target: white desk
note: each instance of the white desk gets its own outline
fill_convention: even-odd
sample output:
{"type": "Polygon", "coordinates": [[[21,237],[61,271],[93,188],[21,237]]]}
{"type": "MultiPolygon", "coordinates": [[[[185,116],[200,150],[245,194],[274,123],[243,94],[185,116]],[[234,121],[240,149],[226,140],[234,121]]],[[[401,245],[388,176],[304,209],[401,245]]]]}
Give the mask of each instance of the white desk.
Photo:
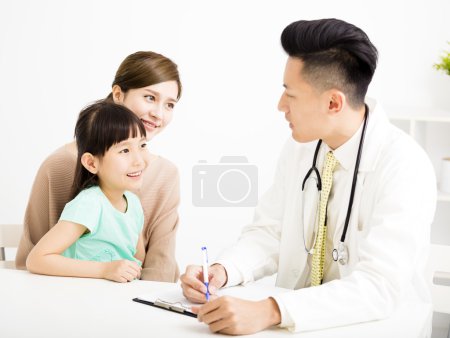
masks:
{"type": "MultiPolygon", "coordinates": [[[[173,287],[173,284],[156,282],[138,281],[122,284],[102,280],[34,275],[24,271],[0,269],[0,338],[19,337],[121,337],[191,337],[214,336],[205,325],[194,318],[133,302],[132,298],[157,290],[165,290],[173,287]]],[[[307,338],[330,337],[378,337],[424,337],[423,330],[426,325],[430,308],[418,307],[410,304],[398,310],[390,319],[350,326],[294,335],[307,338]]],[[[294,336],[293,334],[283,329],[275,328],[253,335],[257,337],[294,336]]]]}

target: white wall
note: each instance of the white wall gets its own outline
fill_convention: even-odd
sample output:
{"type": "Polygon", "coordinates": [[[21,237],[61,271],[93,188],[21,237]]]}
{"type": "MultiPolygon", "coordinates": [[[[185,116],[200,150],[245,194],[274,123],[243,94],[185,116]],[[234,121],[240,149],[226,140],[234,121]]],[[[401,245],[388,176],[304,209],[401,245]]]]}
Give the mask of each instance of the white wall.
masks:
{"type": "Polygon", "coordinates": [[[208,243],[211,257],[237,237],[242,226],[251,220],[253,208],[196,208],[191,203],[191,169],[200,158],[215,163],[223,155],[244,155],[259,168],[259,193],[267,189],[271,181],[279,149],[290,133],[282,114],[275,109],[282,90],[282,74],[286,57],[280,47],[279,36],[285,26],[295,20],[328,17],[336,17],[353,23],[365,30],[380,52],[379,66],[369,94],[390,105],[450,108],[448,101],[449,78],[431,69],[441,51],[449,48],[445,41],[450,41],[450,0],[369,2],[365,1],[209,1],[139,0],[117,1],[8,0],[0,2],[0,136],[1,152],[0,175],[0,222],[21,222],[34,176],[41,162],[54,149],[71,140],[76,116],[84,104],[107,95],[117,67],[125,56],[137,50],[153,50],[171,57],[179,66],[184,87],[183,97],[177,107],[173,124],[152,142],[151,149],[176,163],[181,173],[182,201],[180,208],[181,222],[178,238],[177,256],[182,269],[189,263],[200,260],[200,243],[208,243]]]}

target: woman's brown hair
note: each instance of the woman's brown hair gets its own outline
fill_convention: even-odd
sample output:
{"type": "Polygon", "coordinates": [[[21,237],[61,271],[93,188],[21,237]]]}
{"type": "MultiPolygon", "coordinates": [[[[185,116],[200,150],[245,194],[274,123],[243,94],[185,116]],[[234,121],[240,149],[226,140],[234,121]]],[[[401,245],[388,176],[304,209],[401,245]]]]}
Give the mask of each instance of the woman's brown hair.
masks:
{"type": "MultiPolygon", "coordinates": [[[[131,89],[141,88],[167,81],[176,81],[178,88],[177,100],[181,97],[182,87],[177,66],[175,63],[168,58],[160,54],[149,51],[139,51],[126,57],[120,65],[116,73],[112,86],[118,85],[124,93],[131,89]]],[[[111,92],[106,99],[109,101],[113,99],[111,92]]]]}

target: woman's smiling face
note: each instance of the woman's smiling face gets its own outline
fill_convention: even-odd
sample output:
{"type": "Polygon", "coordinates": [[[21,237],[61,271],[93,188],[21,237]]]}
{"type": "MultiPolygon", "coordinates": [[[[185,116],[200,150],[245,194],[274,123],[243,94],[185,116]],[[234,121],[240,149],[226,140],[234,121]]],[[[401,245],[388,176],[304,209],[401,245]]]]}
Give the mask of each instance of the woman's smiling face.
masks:
{"type": "Polygon", "coordinates": [[[177,100],[179,89],[176,81],[167,81],[141,88],[134,89],[130,89],[124,94],[117,85],[113,90],[113,98],[116,103],[123,104],[137,115],[143,121],[147,134],[147,140],[151,140],[155,135],[159,133],[171,122],[173,115],[173,110],[178,100],[177,100]]]}

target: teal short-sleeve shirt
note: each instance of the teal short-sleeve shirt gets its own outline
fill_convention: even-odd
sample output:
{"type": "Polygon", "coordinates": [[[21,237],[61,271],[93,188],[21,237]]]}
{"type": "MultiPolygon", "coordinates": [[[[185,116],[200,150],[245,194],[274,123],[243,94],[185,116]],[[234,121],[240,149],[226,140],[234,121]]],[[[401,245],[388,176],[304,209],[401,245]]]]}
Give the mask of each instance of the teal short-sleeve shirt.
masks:
{"type": "Polygon", "coordinates": [[[84,234],[68,248],[63,252],[63,256],[76,259],[93,261],[108,262],[116,260],[125,259],[142,263],[135,258],[137,242],[144,223],[144,216],[142,207],[139,198],[131,192],[126,191],[124,194],[127,201],[127,208],[126,212],[121,212],[112,206],[109,200],[98,186],[94,186],[82,191],[71,201],[67,203],[61,215],[60,220],[68,221],[85,226],[90,231],[84,234]]]}

